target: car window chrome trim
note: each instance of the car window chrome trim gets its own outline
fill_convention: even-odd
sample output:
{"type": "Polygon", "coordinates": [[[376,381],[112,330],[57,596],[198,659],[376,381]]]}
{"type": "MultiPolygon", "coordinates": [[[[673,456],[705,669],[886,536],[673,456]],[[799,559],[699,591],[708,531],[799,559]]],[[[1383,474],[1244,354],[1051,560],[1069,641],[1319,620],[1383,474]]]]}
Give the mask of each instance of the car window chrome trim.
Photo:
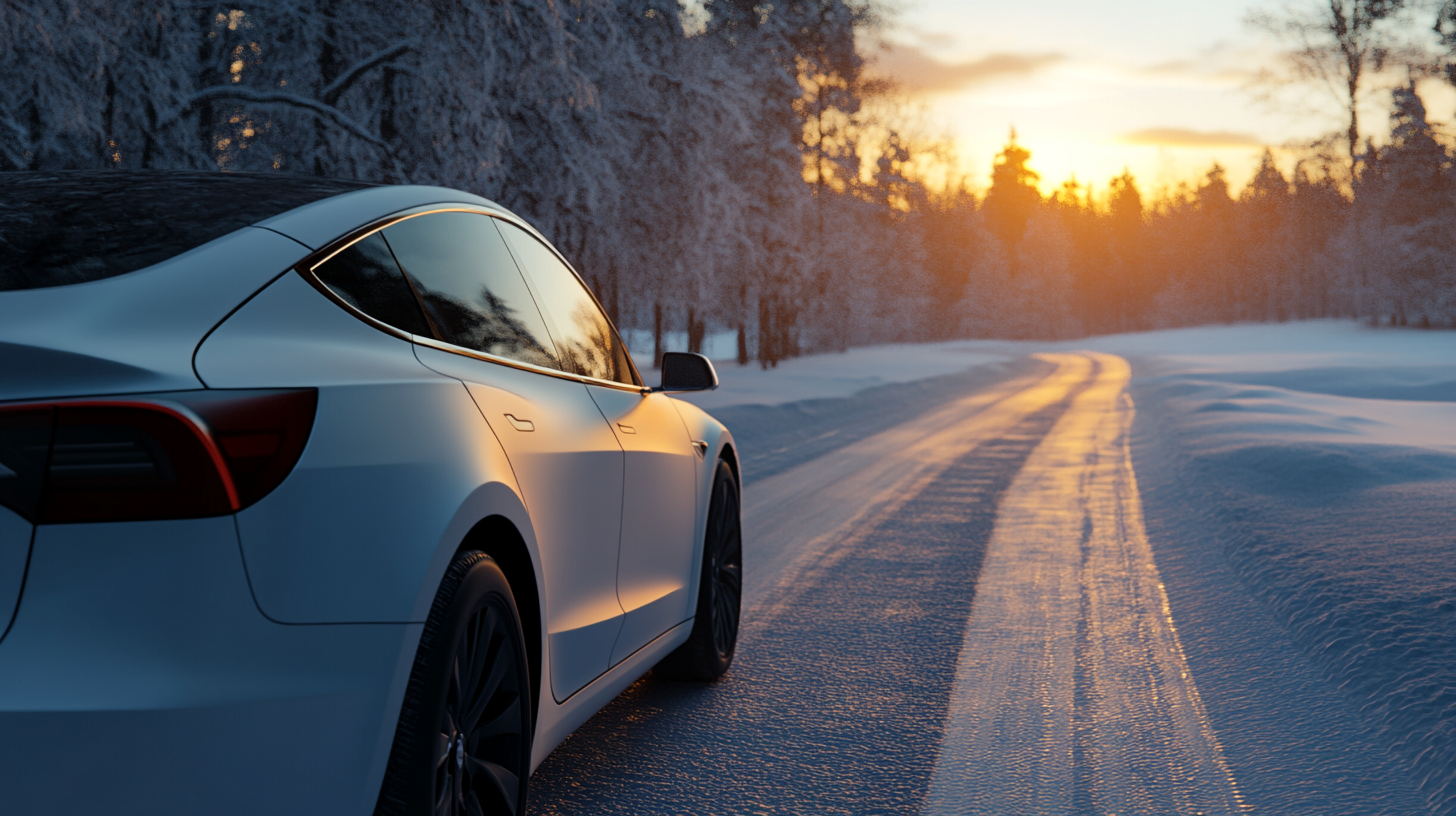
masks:
{"type": "Polygon", "coordinates": [[[561,370],[544,367],[443,342],[431,337],[412,336],[414,344],[437,350],[517,369],[587,384],[611,387],[621,390],[642,393],[646,393],[648,389],[639,386],[604,380],[561,370]]]}
{"type": "Polygon", "coordinates": [[[646,395],[653,391],[650,387],[643,385],[638,385],[610,380],[601,379],[587,375],[577,375],[580,380],[586,384],[611,388],[618,390],[636,392],[646,395]]]}
{"type": "MultiPolygon", "coordinates": [[[[378,330],[400,339],[419,345],[513,368],[588,384],[645,394],[652,390],[645,385],[618,382],[541,366],[470,349],[429,337],[412,334],[370,316],[347,302],[318,277],[315,270],[352,245],[392,225],[415,217],[442,212],[469,212],[496,218],[525,229],[558,257],[576,277],[620,339],[621,335],[584,279],[554,247],[527,224],[504,213],[469,204],[432,204],[401,211],[350,232],[294,265],[293,269],[314,288],[349,314],[378,330]]],[[[629,353],[627,358],[637,379],[642,379],[629,353]]],[[[523,278],[529,274],[522,270],[523,278]]]]}

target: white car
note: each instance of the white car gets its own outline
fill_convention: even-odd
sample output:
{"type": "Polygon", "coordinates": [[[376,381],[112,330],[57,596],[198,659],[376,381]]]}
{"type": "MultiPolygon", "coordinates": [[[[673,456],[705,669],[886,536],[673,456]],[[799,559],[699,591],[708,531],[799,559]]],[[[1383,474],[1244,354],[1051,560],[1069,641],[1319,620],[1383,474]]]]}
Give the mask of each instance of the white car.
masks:
{"type": "Polygon", "coordinates": [[[734,656],[742,581],[738,468],[732,437],[719,422],[665,393],[716,387],[712,366],[700,355],[668,354],[661,387],[646,387],[601,306],[562,257],[523,220],[486,199],[439,187],[367,185],[274,175],[104,172],[0,174],[0,813],[212,814],[522,813],[529,773],[577,726],[650,668],[699,681],[722,676],[734,656]]]}

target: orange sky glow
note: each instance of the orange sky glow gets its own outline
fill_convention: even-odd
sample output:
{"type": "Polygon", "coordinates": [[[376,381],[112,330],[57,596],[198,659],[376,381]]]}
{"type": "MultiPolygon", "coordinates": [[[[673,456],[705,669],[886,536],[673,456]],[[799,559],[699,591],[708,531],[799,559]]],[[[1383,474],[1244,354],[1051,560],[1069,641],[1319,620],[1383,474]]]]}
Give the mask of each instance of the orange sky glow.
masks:
{"type": "MultiPolygon", "coordinates": [[[[1125,168],[1133,173],[1146,200],[1183,182],[1195,183],[1216,160],[1225,167],[1235,191],[1250,178],[1265,144],[1274,148],[1287,175],[1295,159],[1278,148],[1292,140],[1310,139],[1341,127],[1341,112],[1333,97],[1315,88],[1291,89],[1272,104],[1257,101],[1249,86],[1258,69],[1278,63],[1278,45],[1243,24],[1251,4],[1238,0],[1211,0],[1198,4],[1168,3],[1164,0],[1123,0],[1110,4],[1088,4],[1074,0],[1046,0],[1033,4],[992,3],[987,0],[910,0],[881,35],[882,45],[866,48],[871,73],[894,78],[924,106],[925,137],[950,136],[973,190],[987,186],[992,162],[1014,126],[1021,144],[1032,152],[1031,167],[1041,174],[1041,190],[1048,194],[1073,175],[1100,195],[1125,168]]],[[[1422,84],[1432,121],[1449,121],[1456,110],[1456,92],[1441,82],[1422,84]]],[[[1386,97],[1375,95],[1362,113],[1368,132],[1379,140],[1387,123],[1386,97]]]]}

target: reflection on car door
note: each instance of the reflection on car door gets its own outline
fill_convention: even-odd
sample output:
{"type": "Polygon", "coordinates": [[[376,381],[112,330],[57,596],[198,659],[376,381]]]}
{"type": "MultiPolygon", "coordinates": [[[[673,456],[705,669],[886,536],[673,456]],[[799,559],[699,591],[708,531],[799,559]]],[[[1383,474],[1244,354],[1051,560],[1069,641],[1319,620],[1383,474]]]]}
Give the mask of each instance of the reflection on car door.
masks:
{"type": "MultiPolygon", "coordinates": [[[[588,384],[589,393],[607,419],[626,455],[621,544],[617,573],[617,595],[627,616],[611,658],[614,665],[689,616],[688,599],[694,575],[697,459],[687,429],[667,395],[642,393],[640,389],[588,384]]],[[[577,278],[551,250],[524,231],[503,222],[502,229],[514,253],[530,277],[565,363],[583,375],[631,386],[635,385],[624,347],[604,315],[577,278]]]]}
{"type": "MultiPolygon", "coordinates": [[[[560,702],[606,671],[624,615],[614,592],[622,502],[623,453],[582,383],[419,345],[415,351],[424,365],[463,381],[509,457],[535,529],[544,573],[552,694],[560,702]]],[[[534,302],[490,217],[451,211],[412,218],[387,227],[384,234],[419,297],[430,327],[439,340],[481,352],[546,367],[559,366],[552,342],[534,302]]]]}
{"type": "Polygon", "coordinates": [[[691,615],[687,600],[692,586],[696,500],[697,457],[683,421],[665,394],[644,395],[588,385],[591,395],[611,423],[626,454],[622,531],[616,589],[626,617],[611,658],[614,665],[691,615]]]}

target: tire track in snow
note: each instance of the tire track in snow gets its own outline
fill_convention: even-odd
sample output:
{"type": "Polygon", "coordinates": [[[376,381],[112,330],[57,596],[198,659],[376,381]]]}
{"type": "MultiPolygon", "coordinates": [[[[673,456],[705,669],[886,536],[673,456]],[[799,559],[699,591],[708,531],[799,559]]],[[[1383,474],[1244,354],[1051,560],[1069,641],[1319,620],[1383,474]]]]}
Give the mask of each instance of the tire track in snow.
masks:
{"type": "Polygon", "coordinates": [[[823,568],[826,552],[862,537],[936,480],[951,465],[988,442],[1004,437],[1029,416],[1064,401],[1069,394],[1089,382],[1093,366],[1087,358],[1074,355],[1033,355],[1056,366],[1050,373],[1020,377],[972,394],[799,467],[750,484],[743,493],[745,581],[743,603],[745,622],[771,615],[775,601],[809,579],[804,572],[823,568]]]}
{"type": "Polygon", "coordinates": [[[930,815],[991,813],[1214,814],[1247,812],[1188,670],[1143,526],[1140,500],[1127,442],[1134,408],[1125,391],[1131,372],[1123,359],[1095,353],[1099,374],[1031,455],[1002,499],[965,634],[940,749],[923,813],[930,815]]]}

